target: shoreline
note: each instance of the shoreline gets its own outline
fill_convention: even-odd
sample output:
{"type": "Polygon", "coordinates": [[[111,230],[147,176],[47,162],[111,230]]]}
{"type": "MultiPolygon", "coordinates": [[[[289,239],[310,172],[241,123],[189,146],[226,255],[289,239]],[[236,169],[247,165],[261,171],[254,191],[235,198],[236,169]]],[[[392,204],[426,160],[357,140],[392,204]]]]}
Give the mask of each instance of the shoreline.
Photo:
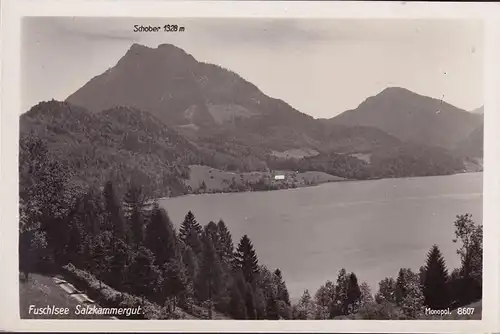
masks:
{"type": "Polygon", "coordinates": [[[450,174],[438,175],[416,176],[385,178],[363,179],[347,179],[322,182],[316,184],[308,185],[303,185],[295,187],[284,188],[280,189],[258,190],[236,191],[223,191],[200,193],[194,193],[181,195],[177,196],[167,197],[160,197],[155,199],[159,201],[190,196],[214,195],[219,194],[238,194],[242,193],[265,192],[285,191],[292,190],[298,190],[298,189],[315,187],[327,184],[349,182],[359,182],[376,181],[397,179],[398,180],[406,179],[408,180],[418,178],[436,177],[447,176],[452,176],[466,174],[472,174],[483,173],[483,171],[471,171],[469,172],[461,172],[450,174]]]}

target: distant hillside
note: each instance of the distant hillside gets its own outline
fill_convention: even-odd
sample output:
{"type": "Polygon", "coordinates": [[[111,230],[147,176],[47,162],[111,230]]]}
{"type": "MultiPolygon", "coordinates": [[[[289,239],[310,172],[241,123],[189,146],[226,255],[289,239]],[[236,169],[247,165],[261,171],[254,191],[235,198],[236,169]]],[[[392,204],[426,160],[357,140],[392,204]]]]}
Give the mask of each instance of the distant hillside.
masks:
{"type": "Polygon", "coordinates": [[[478,158],[483,157],[484,141],[484,126],[482,125],[477,128],[468,136],[457,144],[456,151],[460,154],[467,157],[474,158],[478,158]]]}
{"type": "Polygon", "coordinates": [[[360,104],[356,109],[347,111],[331,119],[331,123],[349,126],[368,126],[377,128],[405,142],[413,142],[431,146],[439,146],[450,149],[458,142],[472,133],[477,127],[481,125],[483,120],[482,116],[473,114],[436,99],[419,95],[403,88],[392,87],[384,90],[376,96],[370,97],[360,104]]]}
{"type": "Polygon", "coordinates": [[[396,147],[402,144],[400,140],[394,136],[388,134],[374,127],[360,126],[356,125],[352,126],[346,126],[334,124],[330,124],[326,120],[324,127],[323,140],[323,144],[321,147],[324,152],[349,153],[369,153],[383,148],[388,149],[396,147]]]}
{"type": "Polygon", "coordinates": [[[120,107],[93,114],[83,109],[64,102],[51,101],[40,103],[21,116],[20,121],[21,139],[31,133],[47,141],[50,150],[59,160],[67,163],[76,174],[76,178],[86,184],[96,184],[101,185],[108,179],[113,179],[122,184],[128,182],[132,176],[156,192],[176,194],[186,193],[182,180],[188,177],[187,164],[199,162],[200,153],[194,145],[156,119],[151,114],[128,108],[120,107]]]}

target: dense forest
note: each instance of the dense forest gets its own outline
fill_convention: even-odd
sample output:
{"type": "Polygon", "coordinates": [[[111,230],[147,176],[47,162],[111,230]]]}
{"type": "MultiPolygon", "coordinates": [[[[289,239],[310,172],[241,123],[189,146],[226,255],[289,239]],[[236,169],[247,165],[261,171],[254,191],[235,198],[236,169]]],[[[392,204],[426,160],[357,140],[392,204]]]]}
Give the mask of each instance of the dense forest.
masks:
{"type": "Polygon", "coordinates": [[[74,169],[51,152],[44,141],[34,135],[21,137],[20,168],[20,269],[28,280],[30,271],[61,270],[73,280],[95,295],[102,306],[144,306],[145,312],[140,318],[155,319],[201,318],[264,319],[413,319],[424,317],[424,308],[455,308],[482,298],[482,225],[476,225],[469,214],[457,216],[455,223],[455,239],[462,265],[449,274],[438,246],[432,246],[424,266],[416,273],[408,268],[401,268],[396,280],[389,277],[380,282],[378,291],[374,296],[366,283],[359,282],[356,274],[341,270],[335,282],[328,281],[312,296],[306,290],[297,304],[292,304],[283,275],[278,268],[271,270],[260,263],[255,249],[249,236],[243,235],[235,246],[225,221],[199,223],[192,212],[187,212],[178,232],[164,209],[160,208],[151,195],[132,174],[122,186],[108,180],[100,186],[75,182],[74,169]]]}

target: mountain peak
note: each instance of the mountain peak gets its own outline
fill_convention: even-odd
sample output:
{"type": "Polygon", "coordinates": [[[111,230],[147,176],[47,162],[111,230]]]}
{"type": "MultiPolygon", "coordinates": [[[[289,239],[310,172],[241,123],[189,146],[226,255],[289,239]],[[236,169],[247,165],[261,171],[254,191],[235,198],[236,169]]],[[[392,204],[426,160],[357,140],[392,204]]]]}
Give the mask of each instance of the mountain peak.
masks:
{"type": "Polygon", "coordinates": [[[347,111],[333,118],[333,123],[349,126],[358,125],[375,127],[401,140],[435,146],[450,148],[458,141],[478,127],[482,121],[480,117],[465,111],[439,99],[421,95],[401,87],[388,87],[376,95],[368,98],[355,109],[347,111]]]}
{"type": "Polygon", "coordinates": [[[143,53],[159,54],[163,55],[175,53],[180,55],[187,56],[191,56],[182,49],[172,44],[164,43],[159,45],[155,48],[144,45],[137,43],[133,43],[127,52],[136,54],[143,53]]]}
{"type": "Polygon", "coordinates": [[[416,93],[406,88],[395,86],[392,86],[388,87],[383,90],[378,94],[376,96],[390,97],[399,96],[423,96],[421,95],[416,93]]]}

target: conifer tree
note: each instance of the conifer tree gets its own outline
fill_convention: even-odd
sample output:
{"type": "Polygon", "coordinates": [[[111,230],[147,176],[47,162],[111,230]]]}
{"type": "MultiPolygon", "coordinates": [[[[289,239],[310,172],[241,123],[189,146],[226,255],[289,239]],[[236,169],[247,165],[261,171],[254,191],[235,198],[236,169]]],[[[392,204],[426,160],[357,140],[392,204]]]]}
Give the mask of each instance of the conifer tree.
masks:
{"type": "Polygon", "coordinates": [[[251,320],[255,320],[256,318],[256,313],[255,306],[254,295],[252,287],[249,283],[247,283],[246,294],[245,302],[247,313],[247,319],[251,320]]]}
{"type": "Polygon", "coordinates": [[[255,306],[256,314],[256,319],[260,320],[265,319],[266,319],[266,300],[263,292],[258,286],[255,290],[254,297],[255,306]]]}
{"type": "Polygon", "coordinates": [[[161,266],[178,255],[177,248],[177,243],[175,231],[172,223],[168,215],[165,210],[161,208],[155,203],[154,207],[152,211],[150,221],[146,229],[146,233],[145,246],[152,251],[155,257],[157,265],[161,266]]]}
{"type": "Polygon", "coordinates": [[[424,289],[425,282],[426,268],[425,266],[421,266],[419,269],[419,280],[421,288],[424,289]]]}
{"type": "Polygon", "coordinates": [[[185,265],[188,283],[188,285],[190,285],[194,288],[194,283],[196,280],[198,276],[199,270],[199,262],[196,256],[193,251],[189,246],[185,246],[185,247],[182,254],[182,260],[185,265]]]}
{"type": "Polygon", "coordinates": [[[339,272],[336,283],[335,288],[335,301],[333,309],[332,316],[344,315],[348,315],[348,302],[349,278],[346,271],[343,267],[339,272]]]}
{"type": "Polygon", "coordinates": [[[201,226],[197,221],[194,215],[190,210],[186,215],[183,221],[179,230],[179,237],[183,242],[187,243],[187,238],[190,231],[194,229],[200,236],[202,232],[202,228],[201,226]]]}
{"type": "Polygon", "coordinates": [[[234,255],[234,247],[231,234],[223,220],[219,220],[217,225],[220,242],[220,247],[218,250],[220,259],[224,264],[229,265],[232,263],[234,255]]]}
{"type": "Polygon", "coordinates": [[[356,312],[359,308],[359,306],[361,302],[361,292],[356,275],[352,272],[348,277],[347,297],[346,302],[346,307],[348,314],[351,314],[356,312]]]}
{"type": "Polygon", "coordinates": [[[102,206],[101,196],[97,194],[94,189],[90,189],[82,195],[81,201],[80,201],[77,214],[75,218],[81,226],[83,230],[85,236],[96,237],[100,231],[100,226],[102,225],[104,212],[102,206]]]}
{"type": "Polygon", "coordinates": [[[106,214],[106,224],[107,228],[111,230],[113,234],[113,238],[126,239],[126,231],[122,208],[119,200],[115,191],[113,183],[109,181],[105,184],[103,192],[104,203],[106,214]]]}
{"type": "Polygon", "coordinates": [[[405,268],[401,268],[398,273],[398,276],[396,280],[395,300],[397,305],[401,305],[403,299],[406,295],[407,278],[409,277],[409,273],[410,269],[405,268]]]}
{"type": "MultiPolygon", "coordinates": [[[[217,254],[219,254],[219,250],[221,246],[220,243],[219,233],[217,225],[212,221],[211,221],[206,225],[204,227],[203,234],[206,234],[211,240],[214,248],[217,254]]],[[[202,238],[203,240],[203,235],[202,238]]]]}
{"type": "Polygon", "coordinates": [[[434,245],[429,252],[425,269],[425,277],[423,293],[424,293],[424,304],[430,308],[438,310],[447,308],[449,305],[449,297],[447,281],[448,279],[448,273],[446,267],[445,261],[438,246],[434,245]]]}
{"type": "Polygon", "coordinates": [[[132,183],[127,191],[125,195],[124,201],[128,212],[130,224],[131,236],[132,241],[137,248],[143,243],[144,239],[144,230],[145,222],[144,211],[146,204],[147,199],[143,191],[142,187],[132,183]]]}
{"type": "Polygon", "coordinates": [[[200,273],[198,276],[196,287],[197,296],[200,301],[208,301],[211,303],[218,294],[220,292],[222,280],[222,271],[219,260],[210,236],[204,233],[203,238],[204,244],[200,266],[200,273]]]}
{"type": "Polygon", "coordinates": [[[296,319],[305,320],[309,320],[314,319],[315,315],[315,306],[310,294],[308,290],[305,290],[303,294],[298,302],[294,307],[293,314],[293,318],[296,319]]]}
{"type": "Polygon", "coordinates": [[[235,319],[242,320],[246,319],[246,312],[247,314],[245,303],[240,291],[240,290],[235,282],[232,286],[231,290],[230,301],[230,313],[231,317],[235,319]]]}
{"type": "Polygon", "coordinates": [[[185,243],[183,244],[190,246],[191,248],[197,256],[201,254],[202,248],[201,239],[202,229],[201,225],[197,222],[195,217],[190,210],[186,215],[184,221],[183,221],[179,230],[179,239],[185,243]]]}
{"type": "Polygon", "coordinates": [[[246,234],[241,239],[238,245],[237,250],[235,256],[235,268],[240,269],[242,272],[246,282],[253,282],[256,274],[258,273],[258,259],[252,244],[250,240],[246,234]]]}
{"type": "Polygon", "coordinates": [[[274,273],[274,277],[276,286],[277,286],[277,299],[283,301],[286,305],[290,306],[290,300],[288,291],[280,269],[276,269],[274,273]]]}
{"type": "Polygon", "coordinates": [[[266,312],[266,318],[270,320],[278,320],[279,318],[279,309],[277,301],[274,297],[270,297],[267,299],[266,312]]]}

